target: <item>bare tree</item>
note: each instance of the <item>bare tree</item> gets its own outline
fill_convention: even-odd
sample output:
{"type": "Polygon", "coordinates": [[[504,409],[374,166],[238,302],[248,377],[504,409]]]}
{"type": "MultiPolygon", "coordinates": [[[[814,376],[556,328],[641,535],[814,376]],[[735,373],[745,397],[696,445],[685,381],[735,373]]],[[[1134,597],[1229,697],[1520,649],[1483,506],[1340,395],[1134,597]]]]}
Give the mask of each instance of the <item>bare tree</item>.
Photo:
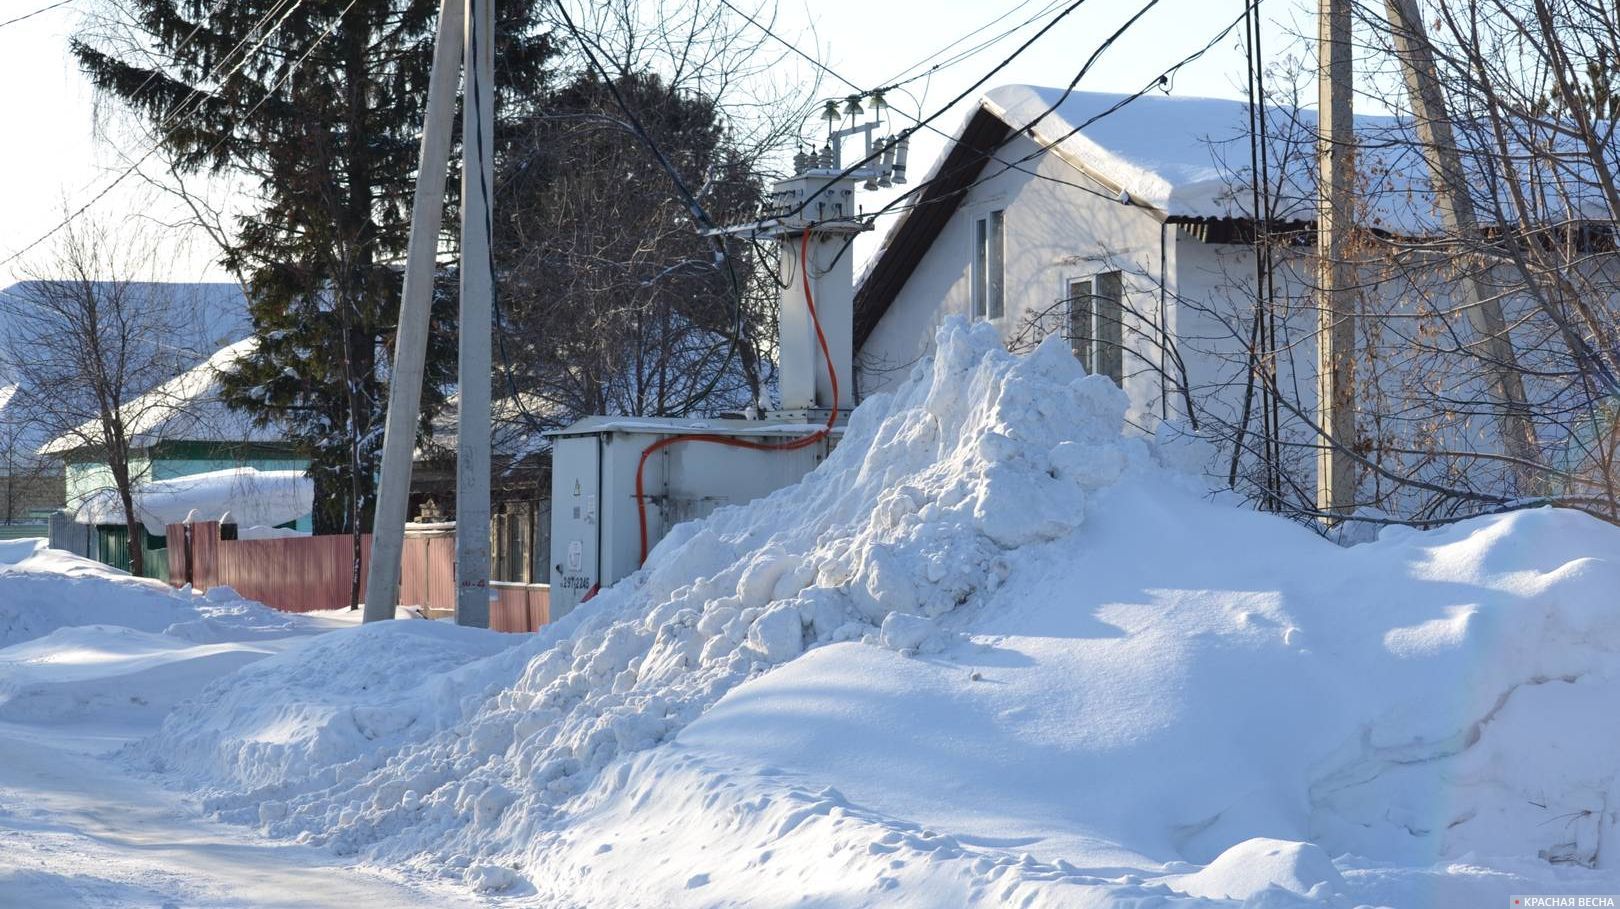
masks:
{"type": "Polygon", "coordinates": [[[591,5],[582,18],[557,23],[565,71],[522,126],[503,136],[497,209],[505,380],[531,403],[525,416],[562,424],[589,412],[671,416],[739,410],[763,402],[772,377],[771,335],[776,299],[773,252],[739,237],[714,236],[713,227],[752,219],[771,175],[767,164],[795,142],[809,96],[802,86],[783,88],[772,74],[785,53],[766,34],[771,11],[706,0],[681,4],[618,1],[591,5]]]}
{"type": "Polygon", "coordinates": [[[24,281],[13,287],[0,304],[7,322],[2,355],[5,369],[18,385],[12,408],[48,437],[57,439],[55,450],[76,449],[105,464],[129,533],[132,572],[143,573],[142,528],[134,497],[141,480],[136,459],[142,428],[185,404],[152,392],[197,358],[180,340],[187,337],[181,310],[161,286],[150,282],[156,252],[140,233],[80,219],[67,223],[53,249],[23,266],[24,281]]]}

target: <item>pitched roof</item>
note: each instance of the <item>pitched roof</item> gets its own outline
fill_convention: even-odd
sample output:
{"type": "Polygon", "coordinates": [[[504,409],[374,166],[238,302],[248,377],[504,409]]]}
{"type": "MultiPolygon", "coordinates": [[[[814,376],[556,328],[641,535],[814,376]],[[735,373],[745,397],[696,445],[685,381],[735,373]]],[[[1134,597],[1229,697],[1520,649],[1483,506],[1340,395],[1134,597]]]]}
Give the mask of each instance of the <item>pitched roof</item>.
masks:
{"type": "MultiPolygon", "coordinates": [[[[1151,94],[1134,96],[1027,85],[1006,85],[985,94],[928,175],[919,198],[886,233],[857,288],[855,298],[855,345],[862,345],[975,180],[991,165],[991,174],[1018,160],[998,146],[1013,130],[1025,131],[1032,140],[1121,200],[1163,221],[1196,222],[1244,219],[1250,216],[1248,106],[1242,101],[1151,94]]],[[[1376,150],[1362,154],[1363,169],[1376,167],[1390,185],[1370,201],[1368,223],[1419,229],[1432,221],[1422,162],[1412,144],[1387,141],[1407,128],[1405,122],[1389,117],[1357,116],[1356,128],[1364,143],[1376,150]]],[[[1284,221],[1314,219],[1314,111],[1274,106],[1267,117],[1275,215],[1284,221]]]]}
{"type": "MultiPolygon", "coordinates": [[[[220,395],[221,374],[256,348],[257,339],[248,338],[220,349],[206,361],[126,403],[121,409],[132,447],[144,447],[159,441],[247,442],[269,443],[284,440],[284,434],[274,427],[256,427],[248,415],[228,408],[220,395]]],[[[58,455],[84,447],[83,439],[96,437],[99,433],[93,420],[46,443],[40,450],[41,455],[58,455]]]]}
{"type": "MultiPolygon", "coordinates": [[[[151,298],[163,294],[183,332],[181,337],[166,336],[152,339],[169,350],[213,351],[246,338],[251,334],[251,324],[243,291],[239,284],[222,282],[131,282],[123,286],[125,291],[151,298]]],[[[0,435],[4,435],[4,444],[15,447],[14,458],[45,453],[41,447],[55,444],[38,420],[28,413],[16,377],[0,373],[0,435]]],[[[0,289],[0,349],[5,348],[10,327],[10,314],[25,306],[41,281],[30,280],[17,282],[0,289]]],[[[95,282],[99,287],[112,282],[95,282]]]]}

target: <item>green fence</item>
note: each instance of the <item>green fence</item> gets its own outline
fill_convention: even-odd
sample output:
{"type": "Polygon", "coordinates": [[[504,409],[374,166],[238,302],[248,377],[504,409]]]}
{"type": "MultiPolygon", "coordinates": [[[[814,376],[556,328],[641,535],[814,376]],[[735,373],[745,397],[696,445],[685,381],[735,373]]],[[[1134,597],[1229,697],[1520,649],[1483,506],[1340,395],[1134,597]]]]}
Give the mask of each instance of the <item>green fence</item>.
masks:
{"type": "Polygon", "coordinates": [[[12,540],[37,537],[49,537],[49,525],[41,521],[40,523],[10,524],[0,523],[0,540],[12,540]]]}
{"type": "MultiPolygon", "coordinates": [[[[131,568],[131,561],[128,528],[121,525],[98,525],[96,532],[96,559],[106,564],[128,572],[131,568]]],[[[143,531],[140,535],[142,539],[143,567],[142,576],[168,581],[168,558],[166,537],[157,537],[143,531]]]]}

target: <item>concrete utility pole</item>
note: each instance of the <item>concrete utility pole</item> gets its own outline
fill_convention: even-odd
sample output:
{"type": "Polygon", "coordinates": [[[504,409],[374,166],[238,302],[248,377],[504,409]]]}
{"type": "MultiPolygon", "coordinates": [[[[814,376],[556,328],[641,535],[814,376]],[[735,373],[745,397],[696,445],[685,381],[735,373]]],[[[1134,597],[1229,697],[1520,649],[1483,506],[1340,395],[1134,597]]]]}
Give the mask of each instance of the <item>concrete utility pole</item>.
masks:
{"type": "Polygon", "coordinates": [[[1353,458],[1336,446],[1356,444],[1355,343],[1356,278],[1347,258],[1352,217],[1354,140],[1352,94],[1352,52],[1351,9],[1349,0],[1319,0],[1319,112],[1318,145],[1319,183],[1318,234],[1319,329],[1318,334],[1318,418],[1324,437],[1318,450],[1317,480],[1317,507],[1332,523],[1354,511],[1355,475],[1353,458]]]}
{"type": "Polygon", "coordinates": [[[463,127],[462,216],[458,386],[459,398],[456,516],[456,622],[462,625],[488,627],[490,612],[490,476],[493,262],[492,258],[493,112],[494,0],[468,0],[465,59],[467,71],[463,127]]]}
{"type": "MultiPolygon", "coordinates": [[[[1387,11],[1411,102],[1418,138],[1430,172],[1442,226],[1448,233],[1465,241],[1479,241],[1482,236],[1449,118],[1432,51],[1416,0],[1386,0],[1387,11]]],[[[1500,408],[1498,426],[1506,454],[1520,462],[1516,475],[1519,494],[1532,494],[1537,484],[1535,465],[1539,463],[1538,447],[1514,350],[1499,301],[1481,288],[1470,266],[1456,282],[1473,331],[1479,336],[1478,354],[1485,363],[1491,395],[1500,408]]]]}
{"type": "Polygon", "coordinates": [[[431,71],[396,341],[382,455],[379,497],[375,518],[364,615],[365,622],[394,618],[397,603],[402,549],[431,310],[438,240],[442,221],[454,109],[458,85],[465,0],[442,0],[431,71]]]}

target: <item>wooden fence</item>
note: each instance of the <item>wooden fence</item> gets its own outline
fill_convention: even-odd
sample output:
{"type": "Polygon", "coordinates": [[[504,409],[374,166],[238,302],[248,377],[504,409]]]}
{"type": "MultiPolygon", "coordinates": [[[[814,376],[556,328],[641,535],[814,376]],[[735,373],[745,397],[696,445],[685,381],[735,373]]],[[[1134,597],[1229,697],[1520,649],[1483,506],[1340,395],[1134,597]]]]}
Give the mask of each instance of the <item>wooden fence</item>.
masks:
{"type": "MultiPolygon", "coordinates": [[[[298,612],[343,608],[349,606],[353,563],[353,539],[347,535],[304,536],[253,540],[222,540],[217,521],[167,525],[170,582],[178,587],[189,582],[198,591],[227,584],[243,596],[284,611],[298,612]]],[[[454,536],[406,537],[401,566],[400,604],[435,611],[454,610],[454,536]]],[[[549,585],[495,583],[491,605],[491,627],[499,631],[532,632],[549,621],[549,585]]],[[[361,539],[360,597],[363,602],[371,545],[370,534],[361,539]]]]}

